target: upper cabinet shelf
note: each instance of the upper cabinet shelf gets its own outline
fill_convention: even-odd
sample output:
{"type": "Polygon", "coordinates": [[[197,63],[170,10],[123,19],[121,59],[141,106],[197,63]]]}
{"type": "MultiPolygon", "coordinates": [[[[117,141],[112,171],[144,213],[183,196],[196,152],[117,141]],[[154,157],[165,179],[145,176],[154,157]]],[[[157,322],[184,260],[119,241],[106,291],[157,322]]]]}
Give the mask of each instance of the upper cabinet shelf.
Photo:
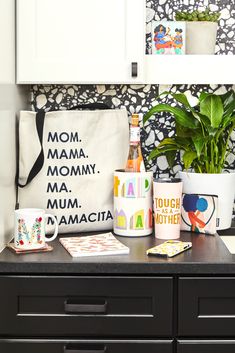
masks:
{"type": "Polygon", "coordinates": [[[188,55],[145,55],[146,39],[145,35],[146,27],[146,0],[17,0],[17,83],[24,84],[42,83],[81,84],[114,83],[119,84],[209,84],[235,84],[235,56],[218,55],[204,56],[196,55],[192,56],[188,55]]]}
{"type": "Polygon", "coordinates": [[[150,84],[224,84],[235,84],[235,56],[231,55],[145,55],[145,83],[150,84]]]}

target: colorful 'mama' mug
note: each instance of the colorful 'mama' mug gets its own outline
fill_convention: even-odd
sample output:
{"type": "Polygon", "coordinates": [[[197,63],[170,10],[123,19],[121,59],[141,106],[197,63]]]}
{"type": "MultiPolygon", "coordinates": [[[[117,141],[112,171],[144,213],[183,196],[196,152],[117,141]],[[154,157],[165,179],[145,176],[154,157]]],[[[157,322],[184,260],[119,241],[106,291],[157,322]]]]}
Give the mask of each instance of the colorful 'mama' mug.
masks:
{"type": "Polygon", "coordinates": [[[131,237],[146,236],[152,234],[152,228],[153,224],[152,215],[152,184],[153,172],[126,172],[123,170],[117,170],[114,174],[114,233],[123,236],[133,236],[131,237]]]}
{"type": "Polygon", "coordinates": [[[27,209],[21,209],[15,210],[15,224],[14,243],[15,247],[24,250],[39,249],[45,247],[45,242],[49,242],[53,240],[57,237],[58,233],[58,224],[56,218],[50,214],[46,214],[44,210],[40,209],[29,208],[27,209]],[[47,238],[45,234],[45,223],[46,218],[52,218],[54,222],[55,230],[53,237],[47,238]]]}

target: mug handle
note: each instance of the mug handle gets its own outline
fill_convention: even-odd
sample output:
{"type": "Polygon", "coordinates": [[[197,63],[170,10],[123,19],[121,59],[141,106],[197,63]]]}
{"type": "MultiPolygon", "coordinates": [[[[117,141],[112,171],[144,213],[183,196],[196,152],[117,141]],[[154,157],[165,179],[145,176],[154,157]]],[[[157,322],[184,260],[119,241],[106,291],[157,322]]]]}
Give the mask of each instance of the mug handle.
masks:
{"type": "Polygon", "coordinates": [[[55,230],[53,236],[49,238],[46,237],[46,234],[45,236],[45,240],[46,242],[50,242],[56,239],[56,238],[58,234],[58,223],[54,215],[50,214],[46,214],[45,213],[44,218],[52,218],[53,222],[54,220],[55,230]]]}

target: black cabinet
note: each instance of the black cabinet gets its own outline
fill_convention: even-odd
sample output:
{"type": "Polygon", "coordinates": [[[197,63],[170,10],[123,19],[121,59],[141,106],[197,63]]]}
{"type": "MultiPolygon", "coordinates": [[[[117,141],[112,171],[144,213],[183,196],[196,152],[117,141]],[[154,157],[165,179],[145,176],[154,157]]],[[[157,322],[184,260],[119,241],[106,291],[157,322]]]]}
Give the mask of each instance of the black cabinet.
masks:
{"type": "Polygon", "coordinates": [[[5,319],[0,320],[0,335],[34,337],[145,337],[172,337],[172,330],[173,282],[172,278],[142,277],[111,277],[47,276],[43,277],[35,276],[6,276],[0,278],[0,317],[5,319]]]}
{"type": "Polygon", "coordinates": [[[165,341],[149,340],[116,340],[107,340],[97,341],[91,340],[87,341],[81,340],[31,340],[9,339],[0,339],[0,352],[3,353],[133,353],[173,353],[173,344],[172,340],[165,341]]]}
{"type": "Polygon", "coordinates": [[[224,341],[220,340],[209,340],[205,341],[197,340],[191,340],[187,341],[181,340],[177,342],[177,353],[234,353],[235,351],[235,340],[228,340],[224,341]]]}
{"type": "Polygon", "coordinates": [[[120,276],[7,276],[0,277],[0,353],[174,353],[235,353],[235,341],[230,338],[235,336],[235,278],[229,277],[194,277],[120,276]]]}
{"type": "Polygon", "coordinates": [[[185,336],[202,337],[209,336],[213,337],[217,336],[225,337],[223,336],[231,337],[235,336],[235,278],[218,277],[212,278],[197,278],[179,278],[179,300],[178,331],[179,336],[185,336]]]}
{"type": "Polygon", "coordinates": [[[67,254],[58,241],[53,242],[54,249],[53,253],[34,254],[18,256],[5,249],[0,257],[0,353],[235,353],[235,255],[232,259],[218,237],[210,237],[185,233],[182,240],[193,240],[193,249],[169,260],[146,256],[146,249],[158,244],[158,240],[148,237],[141,239],[125,239],[125,243],[131,250],[129,255],[113,257],[81,259],[74,259],[67,254]]]}

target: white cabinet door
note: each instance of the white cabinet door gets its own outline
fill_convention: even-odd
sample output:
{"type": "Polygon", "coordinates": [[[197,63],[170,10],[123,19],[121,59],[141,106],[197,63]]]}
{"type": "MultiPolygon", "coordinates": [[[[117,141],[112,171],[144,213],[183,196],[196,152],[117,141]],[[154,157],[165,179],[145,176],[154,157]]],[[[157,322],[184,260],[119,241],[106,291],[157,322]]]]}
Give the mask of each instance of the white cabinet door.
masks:
{"type": "Polygon", "coordinates": [[[17,83],[140,83],[144,82],[145,27],[145,0],[17,0],[17,83]],[[132,63],[138,63],[138,70],[137,77],[132,77],[132,63]]]}

